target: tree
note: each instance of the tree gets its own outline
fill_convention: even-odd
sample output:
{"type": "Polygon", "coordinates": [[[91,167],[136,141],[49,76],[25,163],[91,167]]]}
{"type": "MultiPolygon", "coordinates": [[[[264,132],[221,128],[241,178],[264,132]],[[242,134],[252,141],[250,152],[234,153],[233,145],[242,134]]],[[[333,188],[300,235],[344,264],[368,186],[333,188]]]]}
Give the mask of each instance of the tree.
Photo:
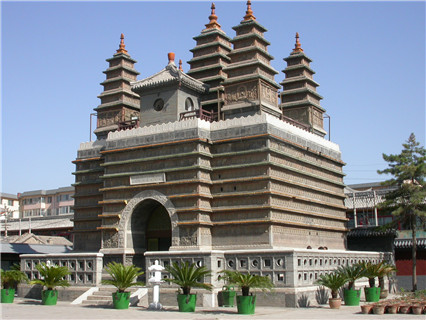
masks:
{"type": "Polygon", "coordinates": [[[388,168],[384,170],[378,170],[378,174],[391,174],[392,178],[384,182],[384,185],[395,186],[396,189],[386,194],[384,202],[379,205],[382,208],[391,211],[395,217],[397,222],[408,226],[412,233],[412,254],[413,270],[412,281],[413,291],[417,291],[416,260],[416,236],[417,226],[423,225],[426,217],[425,202],[426,197],[425,178],[425,170],[426,150],[417,142],[414,134],[412,133],[407,141],[403,146],[401,153],[396,155],[389,155],[383,154],[383,158],[388,164],[388,168]]]}

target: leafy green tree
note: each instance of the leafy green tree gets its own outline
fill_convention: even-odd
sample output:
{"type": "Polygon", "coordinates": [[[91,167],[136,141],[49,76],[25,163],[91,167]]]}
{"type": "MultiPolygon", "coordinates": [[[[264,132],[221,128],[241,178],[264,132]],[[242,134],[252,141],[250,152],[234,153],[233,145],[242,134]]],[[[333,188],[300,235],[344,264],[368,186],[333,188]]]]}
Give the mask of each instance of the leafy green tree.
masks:
{"type": "Polygon", "coordinates": [[[413,291],[417,290],[416,261],[416,233],[418,226],[424,225],[426,215],[425,204],[426,195],[425,180],[425,170],[426,150],[417,142],[414,134],[412,133],[406,143],[403,144],[403,148],[400,154],[390,155],[383,154],[383,158],[388,164],[388,168],[383,170],[378,170],[378,174],[387,174],[392,176],[392,178],[384,182],[384,185],[395,186],[395,190],[390,192],[385,195],[385,201],[379,207],[390,211],[396,217],[395,222],[408,226],[412,233],[412,243],[413,241],[412,252],[413,271],[412,281],[413,291]]]}

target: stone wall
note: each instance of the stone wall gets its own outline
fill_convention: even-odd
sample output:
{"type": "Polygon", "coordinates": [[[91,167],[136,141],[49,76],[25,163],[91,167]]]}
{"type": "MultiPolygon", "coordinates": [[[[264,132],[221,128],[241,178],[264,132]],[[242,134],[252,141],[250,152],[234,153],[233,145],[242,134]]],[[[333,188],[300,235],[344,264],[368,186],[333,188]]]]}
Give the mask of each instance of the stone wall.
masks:
{"type": "MultiPolygon", "coordinates": [[[[76,230],[82,237],[89,236],[102,239],[102,252],[110,254],[141,254],[146,250],[145,245],[134,245],[132,232],[136,232],[128,222],[134,211],[143,201],[163,199],[159,204],[170,203],[168,211],[172,224],[172,250],[217,249],[300,247],[324,247],[341,249],[345,247],[345,209],[344,204],[342,163],[338,146],[315,135],[297,128],[270,115],[263,114],[250,117],[227,120],[211,123],[197,119],[167,123],[110,133],[107,140],[101,143],[83,144],[79,152],[76,175],[76,230]],[[81,229],[83,225],[93,231],[84,236],[81,229]]],[[[76,249],[84,248],[84,242],[77,240],[76,249]]],[[[88,239],[94,248],[100,244],[93,239],[88,239]]]]}
{"type": "Polygon", "coordinates": [[[44,263],[54,265],[67,267],[70,273],[65,279],[73,286],[96,286],[100,284],[103,265],[103,253],[69,253],[67,254],[24,254],[20,255],[21,263],[21,271],[25,272],[30,280],[39,279],[40,275],[36,267],[37,264],[44,263]]]}

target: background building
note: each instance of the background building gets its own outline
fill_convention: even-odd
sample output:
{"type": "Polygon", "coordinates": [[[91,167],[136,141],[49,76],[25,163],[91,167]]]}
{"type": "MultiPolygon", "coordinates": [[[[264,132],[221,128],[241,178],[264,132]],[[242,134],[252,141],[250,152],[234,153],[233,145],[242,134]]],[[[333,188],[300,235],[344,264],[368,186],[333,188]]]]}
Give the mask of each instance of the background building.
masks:
{"type": "Polygon", "coordinates": [[[61,188],[49,190],[41,190],[29,191],[18,194],[15,201],[18,214],[12,219],[8,219],[7,224],[2,223],[0,229],[3,236],[23,235],[24,233],[28,233],[36,235],[53,236],[62,236],[72,241],[73,239],[72,231],[73,227],[72,219],[74,215],[73,209],[74,203],[74,187],[61,187],[61,188]]]}
{"type": "Polygon", "coordinates": [[[5,193],[0,193],[0,202],[1,200],[0,209],[0,220],[19,218],[19,203],[18,196],[16,195],[5,193]]]}
{"type": "Polygon", "coordinates": [[[23,192],[19,195],[20,213],[21,218],[46,216],[55,216],[73,213],[73,209],[74,201],[73,197],[74,193],[74,187],[64,187],[62,188],[47,190],[39,190],[23,192]]]}
{"type": "MultiPolygon", "coordinates": [[[[349,185],[345,189],[347,213],[349,232],[347,235],[348,249],[366,251],[389,251],[394,252],[397,271],[398,286],[406,289],[411,290],[412,261],[411,256],[412,245],[411,232],[407,227],[400,223],[396,224],[395,228],[389,229],[377,229],[376,227],[385,226],[396,219],[391,212],[381,209],[377,207],[384,199],[385,194],[397,188],[393,186],[384,186],[379,182],[372,183],[349,185]]],[[[418,289],[426,289],[426,234],[425,227],[419,220],[419,226],[416,235],[418,289]]]]}

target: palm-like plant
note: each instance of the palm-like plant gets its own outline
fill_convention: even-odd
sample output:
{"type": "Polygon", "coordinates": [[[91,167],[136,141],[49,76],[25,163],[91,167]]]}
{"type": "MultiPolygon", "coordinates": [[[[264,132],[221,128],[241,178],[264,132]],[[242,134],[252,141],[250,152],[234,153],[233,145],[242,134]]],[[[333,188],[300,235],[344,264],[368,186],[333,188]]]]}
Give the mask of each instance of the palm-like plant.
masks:
{"type": "Polygon", "coordinates": [[[208,290],[212,290],[212,285],[209,283],[205,283],[201,282],[205,276],[211,276],[211,271],[204,266],[198,267],[193,263],[189,265],[189,262],[181,263],[174,262],[171,266],[166,266],[166,271],[169,272],[172,278],[163,279],[167,282],[177,284],[182,290],[183,294],[189,295],[192,287],[197,288],[203,288],[208,290]]]}
{"type": "Polygon", "coordinates": [[[379,286],[383,291],[384,287],[384,278],[392,273],[397,271],[396,267],[394,265],[383,262],[378,272],[379,286]]]}
{"type": "Polygon", "coordinates": [[[112,279],[106,279],[102,280],[102,284],[112,285],[116,287],[120,293],[125,292],[126,289],[133,286],[144,285],[144,283],[140,282],[134,280],[144,273],[141,268],[137,267],[133,265],[125,266],[123,264],[115,262],[111,262],[106,266],[105,270],[111,275],[112,279]]]}
{"type": "Polygon", "coordinates": [[[338,272],[341,273],[348,283],[348,289],[350,290],[354,290],[355,288],[355,281],[363,277],[364,276],[363,271],[362,265],[358,263],[358,264],[349,265],[345,266],[342,266],[338,268],[338,272]]]}
{"type": "Polygon", "coordinates": [[[29,280],[26,274],[20,270],[18,265],[14,265],[11,270],[6,270],[1,269],[1,284],[2,288],[7,289],[14,289],[18,283],[23,282],[29,282],[29,280]]]}
{"type": "Polygon", "coordinates": [[[219,272],[224,275],[220,277],[231,285],[237,285],[241,290],[243,296],[249,296],[250,292],[250,288],[258,288],[264,290],[270,290],[274,287],[272,282],[270,278],[266,276],[255,275],[248,273],[242,273],[238,271],[226,270],[219,272]]]}
{"type": "Polygon", "coordinates": [[[36,268],[39,272],[42,279],[36,279],[31,281],[31,284],[39,284],[43,286],[47,287],[47,290],[53,290],[58,286],[62,287],[66,287],[70,286],[69,282],[65,278],[70,272],[66,266],[47,265],[46,263],[41,263],[37,265],[36,264],[36,268]]]}
{"type": "Polygon", "coordinates": [[[363,276],[367,277],[369,282],[369,286],[372,288],[375,287],[375,278],[378,277],[380,269],[381,269],[384,262],[383,261],[379,263],[376,264],[369,261],[365,262],[361,263],[361,264],[363,271],[363,276]]]}
{"type": "Polygon", "coordinates": [[[339,272],[331,272],[333,273],[325,274],[321,275],[319,278],[316,282],[318,284],[326,287],[330,289],[331,291],[332,299],[337,299],[338,297],[340,288],[344,286],[346,282],[346,278],[339,272]]]}

